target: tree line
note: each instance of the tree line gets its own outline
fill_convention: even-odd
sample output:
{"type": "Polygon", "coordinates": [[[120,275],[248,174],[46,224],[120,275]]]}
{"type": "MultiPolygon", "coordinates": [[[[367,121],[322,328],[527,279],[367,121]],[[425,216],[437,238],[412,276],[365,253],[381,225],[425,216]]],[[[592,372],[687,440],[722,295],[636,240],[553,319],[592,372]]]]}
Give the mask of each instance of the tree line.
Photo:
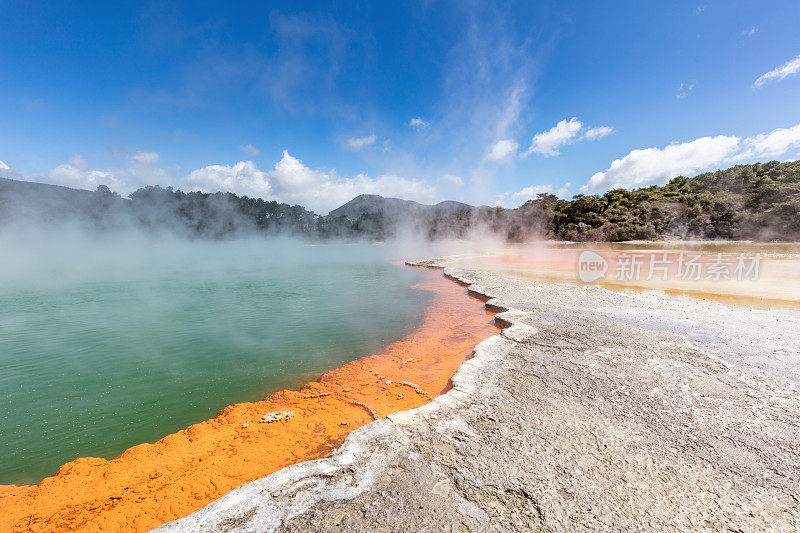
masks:
{"type": "Polygon", "coordinates": [[[321,216],[300,206],[227,193],[181,192],[170,187],[146,186],[123,198],[103,185],[93,192],[8,180],[0,184],[0,218],[10,219],[14,210],[38,217],[52,224],[60,224],[71,219],[99,230],[134,226],[148,231],[174,233],[193,238],[221,239],[244,234],[287,235],[318,241],[335,238],[385,240],[404,232],[421,235],[428,239],[463,238],[489,233],[511,242],[539,239],[578,241],[617,241],[672,238],[689,239],[733,239],[767,241],[800,241],[800,161],[772,161],[728,168],[691,177],[677,176],[665,185],[633,189],[614,189],[600,195],[576,195],[569,201],[550,194],[542,194],[517,208],[465,207],[443,213],[434,209],[421,210],[419,205],[405,216],[389,209],[380,211],[380,196],[368,211],[350,216],[321,216]]]}
{"type": "Polygon", "coordinates": [[[651,186],[632,190],[614,189],[600,195],[578,195],[567,201],[550,194],[543,194],[515,209],[491,208],[477,208],[431,221],[429,232],[431,238],[449,235],[459,237],[468,235],[473,229],[484,227],[510,241],[523,241],[533,238],[542,238],[572,241],[617,241],[672,238],[689,239],[780,241],[800,241],[800,161],[772,162],[733,166],[733,167],[688,178],[683,176],[676,177],[663,186],[651,186]]]}

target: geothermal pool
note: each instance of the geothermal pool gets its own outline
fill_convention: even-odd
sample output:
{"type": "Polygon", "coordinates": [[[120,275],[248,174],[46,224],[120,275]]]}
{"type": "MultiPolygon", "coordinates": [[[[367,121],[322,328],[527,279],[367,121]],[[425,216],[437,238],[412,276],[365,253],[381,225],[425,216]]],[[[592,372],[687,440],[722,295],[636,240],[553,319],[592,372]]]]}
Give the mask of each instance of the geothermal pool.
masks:
{"type": "Polygon", "coordinates": [[[426,273],[389,264],[386,251],[376,246],[308,246],[289,241],[186,242],[140,238],[27,238],[3,239],[4,261],[0,268],[0,455],[0,484],[31,484],[53,473],[64,463],[83,456],[112,458],[132,446],[155,440],[212,417],[229,404],[259,400],[280,389],[297,387],[346,362],[370,354],[411,333],[419,324],[431,293],[412,288],[426,273]]]}

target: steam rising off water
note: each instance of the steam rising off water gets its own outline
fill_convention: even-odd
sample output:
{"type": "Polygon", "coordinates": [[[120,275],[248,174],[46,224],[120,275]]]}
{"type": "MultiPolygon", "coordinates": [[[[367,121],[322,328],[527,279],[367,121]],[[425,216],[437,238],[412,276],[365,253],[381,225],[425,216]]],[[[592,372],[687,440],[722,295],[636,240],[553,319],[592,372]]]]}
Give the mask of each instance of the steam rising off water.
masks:
{"type": "Polygon", "coordinates": [[[365,245],[305,246],[297,242],[259,239],[217,243],[153,240],[136,237],[108,239],[20,237],[0,239],[6,256],[0,268],[0,448],[0,483],[32,483],[54,472],[61,464],[81,456],[113,457],[133,445],[154,440],[210,417],[231,403],[258,400],[281,388],[295,387],[344,362],[372,353],[414,330],[429,296],[411,288],[422,273],[390,265],[383,248],[365,245]]]}

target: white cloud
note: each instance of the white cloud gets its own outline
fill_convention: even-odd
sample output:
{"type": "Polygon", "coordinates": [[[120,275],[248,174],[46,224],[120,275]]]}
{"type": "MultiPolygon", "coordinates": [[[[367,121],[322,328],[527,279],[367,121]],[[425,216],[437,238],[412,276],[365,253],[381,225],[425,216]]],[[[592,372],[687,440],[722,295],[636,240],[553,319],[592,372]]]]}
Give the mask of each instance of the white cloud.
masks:
{"type": "Polygon", "coordinates": [[[87,171],[90,167],[88,162],[86,158],[78,154],[77,154],[68,159],[68,163],[72,166],[82,171],[87,171]]]}
{"type": "Polygon", "coordinates": [[[415,117],[411,119],[410,118],[409,125],[410,127],[420,129],[429,126],[429,122],[426,121],[420,117],[415,117]]]}
{"type": "Polygon", "coordinates": [[[129,155],[130,160],[136,163],[148,165],[154,165],[159,162],[160,157],[158,153],[154,152],[137,151],[129,155]]]}
{"type": "Polygon", "coordinates": [[[683,99],[687,97],[692,92],[695,87],[695,83],[693,82],[691,83],[680,83],[676,94],[676,98],[683,99]]]}
{"type": "Polygon", "coordinates": [[[112,184],[108,184],[110,188],[124,195],[146,185],[155,185],[168,186],[177,184],[179,168],[167,169],[159,167],[160,158],[159,153],[153,152],[137,151],[126,156],[120,166],[114,166],[109,169],[114,178],[118,180],[118,185],[116,189],[112,184]]]}
{"type": "Polygon", "coordinates": [[[554,194],[560,198],[566,198],[570,196],[570,191],[571,183],[567,182],[553,193],[553,184],[537,185],[526,187],[519,191],[510,195],[519,204],[521,204],[528,200],[535,199],[542,193],[550,193],[554,194]]]}
{"type": "MultiPolygon", "coordinates": [[[[294,204],[299,204],[323,214],[361,194],[376,194],[432,203],[440,197],[435,187],[425,182],[390,174],[380,175],[374,178],[364,174],[348,177],[338,175],[334,170],[326,171],[311,169],[285,151],[272,170],[261,170],[251,161],[241,161],[231,165],[210,165],[185,174],[177,167],[164,169],[158,166],[160,158],[158,153],[138,151],[121,155],[121,164],[103,171],[91,169],[88,161],[83,156],[75,155],[67,162],[47,171],[41,175],[25,175],[25,179],[91,190],[102,184],[125,196],[145,185],[172,186],[183,190],[222,191],[294,204]]],[[[443,179],[455,185],[460,178],[447,174],[443,179]]],[[[0,160],[0,170],[10,170],[8,166],[0,160]]]]}
{"type": "Polygon", "coordinates": [[[596,173],[590,178],[587,187],[592,190],[639,186],[666,180],[681,174],[691,174],[711,167],[734,156],[739,145],[739,137],[719,135],[715,137],[704,137],[689,142],[670,145],[664,148],[651,148],[634,150],[621,159],[614,160],[606,171],[596,173]]]}
{"type": "Polygon", "coordinates": [[[759,88],[768,82],[775,80],[779,81],[784,79],[789,76],[797,74],[800,70],[800,55],[797,56],[778,67],[760,76],[754,83],[754,88],[759,88]]]}
{"type": "Polygon", "coordinates": [[[570,196],[570,191],[571,183],[567,182],[553,193],[554,186],[552,184],[536,185],[531,185],[513,193],[507,192],[496,196],[495,205],[497,206],[513,208],[518,207],[526,202],[537,198],[539,194],[545,193],[550,194],[554,194],[560,198],[566,198],[570,196]]]}
{"type": "MultiPolygon", "coordinates": [[[[131,192],[136,188],[131,188],[122,180],[116,177],[113,172],[95,170],[91,170],[86,159],[80,155],[73,155],[67,162],[45,172],[41,175],[15,173],[14,179],[22,179],[28,181],[32,181],[65,186],[70,188],[94,190],[100,185],[108,185],[112,190],[119,191],[131,192]]],[[[0,170],[11,170],[4,162],[0,161],[0,170]]]]}
{"type": "Polygon", "coordinates": [[[556,190],[554,194],[560,198],[564,199],[568,199],[572,196],[571,191],[571,182],[566,182],[563,186],[556,190]]]}
{"type": "Polygon", "coordinates": [[[513,199],[520,201],[523,203],[528,200],[536,198],[539,194],[546,193],[550,193],[552,190],[552,185],[549,184],[547,185],[529,186],[511,195],[513,199]]]}
{"type": "Polygon", "coordinates": [[[459,187],[464,185],[464,182],[462,178],[456,175],[450,174],[444,174],[441,178],[441,180],[448,183],[452,185],[459,186],[459,187]]]}
{"type": "Polygon", "coordinates": [[[742,143],[742,152],[735,158],[743,160],[775,158],[787,153],[792,149],[800,147],[800,124],[790,128],[782,128],[776,129],[767,134],[760,134],[750,138],[745,139],[742,143]]]}
{"type": "Polygon", "coordinates": [[[372,145],[376,142],[377,138],[374,134],[365,137],[355,138],[349,138],[347,141],[347,145],[350,149],[355,151],[363,149],[372,145]]]}
{"type": "Polygon", "coordinates": [[[574,116],[570,120],[563,119],[550,129],[536,134],[532,139],[531,144],[525,154],[526,155],[533,153],[547,157],[554,157],[560,155],[559,149],[563,146],[579,142],[583,140],[588,141],[595,141],[607,136],[614,132],[613,128],[606,126],[592,127],[588,129],[582,134],[584,124],[574,116]]]}
{"type": "Polygon", "coordinates": [[[272,189],[269,176],[266,172],[260,171],[252,161],[241,161],[233,165],[210,165],[193,171],[185,178],[191,186],[197,189],[213,192],[222,191],[235,193],[248,196],[269,199],[272,189]]]}
{"type": "Polygon", "coordinates": [[[610,135],[614,132],[613,128],[608,126],[601,126],[588,129],[583,136],[584,139],[591,142],[592,141],[598,140],[610,135]]]}
{"type": "Polygon", "coordinates": [[[518,144],[515,140],[507,139],[498,141],[491,146],[486,156],[486,160],[497,161],[502,161],[517,153],[518,144]]]}
{"type": "Polygon", "coordinates": [[[526,153],[534,153],[548,157],[559,156],[559,148],[563,145],[574,142],[584,124],[575,117],[568,120],[564,119],[558,122],[556,126],[546,131],[538,133],[533,137],[530,147],[526,153]]]}
{"type": "Polygon", "coordinates": [[[244,153],[251,156],[256,157],[261,155],[261,151],[258,148],[251,144],[245,144],[238,147],[239,150],[244,153]]]}
{"type": "Polygon", "coordinates": [[[125,188],[124,184],[122,183],[109,172],[93,170],[86,168],[81,168],[70,163],[65,163],[47,171],[44,174],[45,182],[80,189],[94,189],[101,185],[107,185],[113,190],[117,191],[125,188]]]}
{"type": "Polygon", "coordinates": [[[176,171],[166,170],[158,166],[161,157],[156,152],[136,151],[137,152],[123,154],[120,164],[103,171],[91,169],[90,165],[86,158],[80,155],[75,155],[69,158],[67,162],[45,172],[41,176],[32,175],[27,177],[33,181],[40,181],[74,188],[94,190],[98,185],[106,185],[114,191],[126,195],[145,185],[172,185],[176,183],[175,175],[176,171]]]}
{"type": "Polygon", "coordinates": [[[742,35],[747,36],[753,36],[758,31],[756,27],[752,27],[750,28],[742,31],[742,35]]]}
{"type": "Polygon", "coordinates": [[[608,169],[593,175],[583,190],[601,190],[622,187],[635,187],[663,182],[678,175],[688,175],[740,162],[773,159],[789,154],[796,156],[792,151],[800,149],[800,124],[793,127],[776,129],[771,132],[742,139],[735,136],[720,135],[713,137],[704,137],[688,142],[672,144],[664,148],[652,148],[633,150],[623,158],[613,161],[608,169]]]}
{"type": "Polygon", "coordinates": [[[326,213],[361,194],[377,194],[415,200],[429,204],[437,199],[437,192],[435,188],[423,182],[392,175],[381,175],[374,179],[362,173],[350,178],[337,175],[335,171],[325,172],[307,167],[298,159],[284,151],[281,158],[270,171],[261,171],[251,161],[241,162],[231,166],[215,165],[194,170],[185,179],[192,188],[208,191],[224,190],[255,197],[302,205],[319,213],[326,213]]]}

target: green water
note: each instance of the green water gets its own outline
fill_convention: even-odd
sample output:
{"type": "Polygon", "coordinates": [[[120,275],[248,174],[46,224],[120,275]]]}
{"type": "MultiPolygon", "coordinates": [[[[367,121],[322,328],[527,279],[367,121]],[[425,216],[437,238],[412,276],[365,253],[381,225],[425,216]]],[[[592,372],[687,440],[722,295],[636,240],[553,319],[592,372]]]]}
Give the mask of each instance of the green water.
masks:
{"type": "Polygon", "coordinates": [[[34,483],[80,455],[112,458],[132,445],[152,441],[212,416],[227,404],[260,399],[281,388],[295,387],[345,362],[371,353],[411,332],[418,324],[429,294],[409,288],[422,277],[421,271],[391,265],[380,247],[346,245],[311,247],[289,242],[251,241],[216,243],[60,240],[32,243],[19,240],[4,244],[5,257],[0,274],[0,483],[34,483]]]}

